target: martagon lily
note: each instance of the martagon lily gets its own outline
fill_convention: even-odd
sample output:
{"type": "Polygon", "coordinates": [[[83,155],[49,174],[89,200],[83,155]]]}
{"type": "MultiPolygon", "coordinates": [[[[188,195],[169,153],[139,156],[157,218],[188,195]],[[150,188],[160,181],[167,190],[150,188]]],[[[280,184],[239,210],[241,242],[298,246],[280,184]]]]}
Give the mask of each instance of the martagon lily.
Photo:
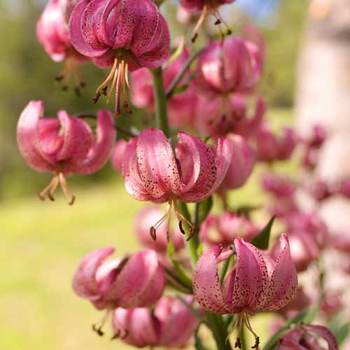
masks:
{"type": "Polygon", "coordinates": [[[121,111],[121,101],[126,111],[129,109],[126,88],[129,84],[128,79],[128,72],[144,67],[149,68],[157,68],[166,62],[170,52],[170,37],[167,24],[153,0],[79,0],[73,10],[70,19],[70,32],[72,44],[77,51],[83,55],[90,58],[97,66],[104,68],[111,67],[111,70],[104,82],[96,89],[95,103],[101,95],[108,95],[108,99],[115,88],[115,111],[118,116],[121,111]]]}
{"type": "Polygon", "coordinates": [[[125,152],[123,166],[123,175],[127,192],[137,200],[161,203],[169,202],[169,209],[163,218],[159,220],[151,230],[154,233],[158,226],[165,221],[170,222],[171,209],[174,208],[180,223],[184,221],[190,224],[176,208],[176,201],[180,200],[184,202],[200,202],[213,194],[220,185],[228,169],[232,156],[233,149],[232,144],[229,140],[220,138],[215,146],[208,145],[196,137],[183,132],[177,134],[178,139],[173,150],[171,144],[162,131],[157,129],[146,129],[135,138],[129,141],[125,152]]]}
{"type": "Polygon", "coordinates": [[[20,153],[30,167],[39,172],[53,173],[53,178],[49,185],[38,195],[43,201],[46,197],[53,201],[54,199],[54,193],[59,185],[60,185],[70,205],[74,203],[75,197],[69,190],[67,184],[66,177],[75,174],[86,175],[94,173],[103,167],[109,158],[116,134],[111,113],[105,110],[99,111],[97,117],[97,128],[95,137],[89,125],[83,120],[77,117],[71,116],[64,111],[58,111],[58,118],[43,118],[44,110],[44,105],[42,101],[31,101],[23,111],[19,119],[17,127],[17,142],[20,153]]]}
{"type": "MultiPolygon", "coordinates": [[[[250,325],[249,316],[260,311],[275,311],[285,306],[295,297],[297,288],[297,276],[295,268],[291,259],[288,239],[286,235],[282,235],[279,242],[280,248],[279,253],[273,256],[262,251],[242,239],[235,239],[231,252],[226,250],[219,246],[212,247],[202,255],[197,264],[193,279],[194,297],[203,309],[220,314],[238,314],[236,325],[239,331],[242,327],[246,326],[256,338],[255,349],[259,344],[259,338],[250,325]],[[222,282],[219,276],[218,264],[228,259],[234,253],[235,264],[222,282]]],[[[237,338],[238,347],[241,339],[237,338]]]]}

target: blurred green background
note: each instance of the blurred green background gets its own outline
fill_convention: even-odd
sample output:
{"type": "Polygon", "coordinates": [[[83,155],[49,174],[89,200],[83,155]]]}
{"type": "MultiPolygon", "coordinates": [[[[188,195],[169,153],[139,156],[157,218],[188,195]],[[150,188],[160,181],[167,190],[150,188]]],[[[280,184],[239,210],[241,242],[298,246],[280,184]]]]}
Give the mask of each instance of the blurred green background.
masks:
{"type": "MultiPolygon", "coordinates": [[[[109,166],[98,174],[87,178],[73,178],[70,185],[78,199],[74,207],[68,207],[61,197],[54,203],[43,203],[36,200],[35,193],[49,181],[49,175],[36,174],[26,166],[18,154],[15,143],[15,128],[19,114],[30,99],[41,99],[45,101],[47,115],[54,115],[58,109],[63,108],[72,113],[87,112],[99,107],[92,104],[91,100],[96,82],[102,79],[105,73],[90,65],[84,65],[83,73],[88,85],[79,99],[71,91],[63,92],[54,82],[54,78],[62,67],[49,59],[36,41],[35,24],[43,2],[24,0],[10,1],[0,0],[0,39],[1,43],[0,70],[1,97],[0,102],[0,237],[0,350],[18,350],[123,349],[121,343],[98,338],[90,329],[92,323],[98,321],[101,316],[88,303],[77,298],[71,291],[71,277],[82,255],[89,251],[105,245],[115,245],[119,254],[137,248],[133,234],[132,224],[134,215],[143,204],[132,200],[126,193],[109,166]]],[[[268,46],[265,79],[261,86],[261,92],[267,99],[273,111],[281,107],[290,110],[293,100],[295,64],[305,11],[304,1],[282,1],[279,13],[266,22],[264,29],[268,46]]],[[[275,112],[274,117],[278,124],[283,124],[291,114],[275,112]]],[[[249,191],[257,191],[253,184],[249,191]]],[[[167,13],[173,13],[170,6],[167,13]]]]}

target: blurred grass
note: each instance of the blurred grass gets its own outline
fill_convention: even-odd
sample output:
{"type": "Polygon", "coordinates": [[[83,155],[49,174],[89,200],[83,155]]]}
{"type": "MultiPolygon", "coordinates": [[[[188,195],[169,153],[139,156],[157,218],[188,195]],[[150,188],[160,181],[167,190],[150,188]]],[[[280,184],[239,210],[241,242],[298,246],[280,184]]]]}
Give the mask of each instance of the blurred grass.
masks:
{"type": "MultiPolygon", "coordinates": [[[[91,324],[98,321],[102,316],[87,302],[75,296],[71,289],[71,279],[78,262],[84,254],[99,247],[111,245],[116,247],[118,254],[136,250],[137,246],[133,231],[134,215],[144,204],[134,200],[127,195],[121,182],[115,181],[99,185],[77,188],[74,179],[70,184],[72,189],[77,196],[77,201],[73,207],[68,206],[60,195],[55,203],[42,203],[33,196],[26,199],[13,199],[2,203],[0,214],[1,240],[0,251],[0,350],[69,350],[125,349],[121,342],[110,342],[107,336],[101,340],[91,330],[91,324]]],[[[259,204],[263,200],[256,185],[257,175],[255,175],[244,189],[233,193],[234,204],[244,203],[259,204]]],[[[275,129],[291,122],[291,112],[275,110],[271,115],[275,129]]],[[[259,317],[258,329],[266,328],[266,319],[259,317]]],[[[32,185],[28,183],[29,187],[34,190],[32,185]]]]}

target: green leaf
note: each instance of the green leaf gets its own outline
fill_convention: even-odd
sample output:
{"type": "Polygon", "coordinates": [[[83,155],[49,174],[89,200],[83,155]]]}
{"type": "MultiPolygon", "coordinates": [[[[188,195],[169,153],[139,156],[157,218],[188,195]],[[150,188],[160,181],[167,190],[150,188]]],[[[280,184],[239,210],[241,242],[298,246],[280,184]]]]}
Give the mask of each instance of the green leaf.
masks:
{"type": "Polygon", "coordinates": [[[257,236],[253,239],[251,243],[258,248],[261,249],[265,250],[268,249],[271,232],[272,227],[275,219],[275,217],[273,216],[266,225],[257,236]]]}
{"type": "Polygon", "coordinates": [[[335,336],[339,345],[342,344],[349,334],[350,332],[350,322],[342,323],[340,316],[336,316],[329,322],[328,326],[335,336]]]}
{"type": "Polygon", "coordinates": [[[182,285],[190,290],[192,290],[192,281],[183,268],[180,263],[176,260],[174,256],[175,252],[175,248],[172,242],[169,242],[167,248],[167,255],[173,266],[175,270],[176,274],[176,278],[180,281],[182,285]]]}
{"type": "Polygon", "coordinates": [[[265,345],[263,349],[264,350],[271,350],[275,349],[275,347],[280,339],[288,332],[292,325],[296,325],[301,323],[305,323],[308,324],[312,322],[318,314],[319,310],[318,308],[312,308],[314,309],[306,310],[302,311],[295,316],[295,317],[291,319],[282,326],[268,341],[265,345]]]}

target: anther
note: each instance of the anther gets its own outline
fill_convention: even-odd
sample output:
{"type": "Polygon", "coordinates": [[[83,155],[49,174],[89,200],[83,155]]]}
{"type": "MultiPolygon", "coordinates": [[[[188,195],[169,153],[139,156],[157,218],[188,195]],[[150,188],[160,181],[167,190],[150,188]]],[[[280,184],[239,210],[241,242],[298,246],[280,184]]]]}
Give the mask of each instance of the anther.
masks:
{"type": "Polygon", "coordinates": [[[93,324],[92,326],[92,330],[96,333],[101,337],[104,336],[104,331],[103,333],[102,328],[101,326],[99,327],[98,328],[96,324],[93,324]]]}
{"type": "Polygon", "coordinates": [[[235,344],[235,348],[237,348],[241,349],[241,341],[239,337],[237,337],[235,344]]]}
{"type": "Polygon", "coordinates": [[[258,349],[260,344],[260,338],[258,337],[255,338],[255,344],[250,348],[255,349],[259,350],[258,349]]]}
{"type": "Polygon", "coordinates": [[[110,340],[112,341],[118,339],[120,336],[120,331],[118,330],[111,338],[110,340]]]}
{"type": "Polygon", "coordinates": [[[62,91],[67,91],[68,90],[68,86],[67,85],[63,85],[62,87],[62,91]]]}
{"type": "Polygon", "coordinates": [[[55,79],[56,82],[60,82],[64,79],[64,75],[62,74],[60,74],[56,76],[55,79]]]}
{"type": "Polygon", "coordinates": [[[179,221],[178,224],[179,229],[182,234],[185,235],[186,233],[183,227],[183,225],[182,221],[179,221]]]}
{"type": "Polygon", "coordinates": [[[101,93],[100,92],[96,93],[96,94],[93,98],[92,100],[94,104],[96,104],[101,96],[101,93]]]}
{"type": "Polygon", "coordinates": [[[215,25],[220,25],[222,23],[220,19],[217,19],[214,24],[215,25]]]}
{"type": "Polygon", "coordinates": [[[150,233],[151,237],[155,242],[157,238],[156,233],[156,228],[153,226],[150,227],[150,233]]]}

